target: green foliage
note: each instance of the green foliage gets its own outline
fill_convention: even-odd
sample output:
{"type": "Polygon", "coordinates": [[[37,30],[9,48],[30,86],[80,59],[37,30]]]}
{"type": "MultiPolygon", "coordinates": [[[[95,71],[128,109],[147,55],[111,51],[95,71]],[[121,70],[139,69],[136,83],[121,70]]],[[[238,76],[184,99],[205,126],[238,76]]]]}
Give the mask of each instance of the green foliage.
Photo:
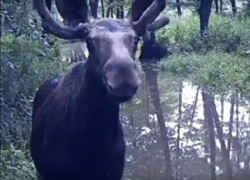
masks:
{"type": "Polygon", "coordinates": [[[6,180],[29,180],[34,179],[34,165],[30,160],[28,147],[31,121],[31,108],[35,92],[44,80],[52,77],[59,73],[62,73],[67,68],[69,64],[60,60],[59,47],[61,42],[54,38],[52,38],[54,45],[49,45],[50,43],[47,38],[42,38],[41,27],[34,24],[32,14],[27,11],[29,8],[28,4],[23,2],[19,3],[3,3],[1,0],[1,88],[1,179],[6,180]]]}
{"type": "Polygon", "coordinates": [[[216,15],[211,15],[209,26],[209,34],[205,42],[200,38],[199,27],[199,21],[198,16],[188,16],[179,18],[175,18],[171,19],[171,25],[163,30],[161,33],[161,40],[169,42],[169,45],[175,53],[182,52],[202,52],[212,50],[216,50],[229,53],[234,52],[241,54],[246,53],[250,46],[250,19],[246,18],[241,19],[224,17],[216,15]]]}
{"type": "Polygon", "coordinates": [[[196,84],[204,86],[211,87],[214,93],[222,93],[228,92],[233,89],[238,91],[247,98],[250,94],[250,62],[249,57],[243,57],[238,55],[225,53],[216,51],[210,51],[205,54],[198,54],[194,53],[186,54],[175,55],[171,56],[167,59],[159,64],[164,70],[173,72],[174,74],[178,74],[182,76],[196,84]]]}
{"type": "Polygon", "coordinates": [[[250,82],[249,84],[250,76],[250,57],[247,52],[250,50],[250,19],[246,18],[241,19],[235,18],[222,17],[217,15],[212,15],[210,19],[209,30],[209,34],[205,39],[201,39],[198,29],[199,29],[199,20],[197,16],[189,16],[178,18],[173,20],[171,25],[161,32],[161,40],[168,42],[173,55],[160,63],[160,67],[177,75],[182,76],[190,80],[195,84],[208,86],[216,93],[228,93],[233,89],[239,91],[245,98],[249,100],[250,82]]]}
{"type": "MultiPolygon", "coordinates": [[[[28,145],[30,130],[32,101],[36,90],[44,80],[64,71],[69,65],[65,62],[60,61],[59,46],[63,42],[52,36],[48,38],[54,45],[49,45],[48,39],[41,36],[41,27],[33,21],[34,15],[29,3],[26,1],[11,3],[1,1],[1,44],[1,156],[1,179],[6,180],[29,180],[34,179],[34,166],[30,159],[29,154],[28,145]]],[[[159,75],[159,82],[160,90],[164,99],[161,96],[162,106],[169,113],[177,109],[172,105],[177,102],[176,95],[176,88],[178,84],[176,75],[197,85],[205,85],[211,88],[214,93],[229,93],[233,89],[238,91],[246,101],[250,102],[250,58],[246,52],[250,50],[250,18],[231,18],[212,15],[210,21],[210,29],[209,34],[203,41],[200,37],[199,30],[199,20],[197,16],[184,16],[180,18],[171,18],[171,22],[168,27],[160,32],[160,40],[167,43],[173,55],[159,64],[163,71],[159,75]],[[175,90],[175,94],[171,93],[175,90]]],[[[132,125],[125,125],[126,138],[130,144],[136,143],[136,149],[129,144],[127,153],[132,157],[131,162],[127,163],[130,168],[126,176],[132,179],[139,174],[144,178],[153,179],[157,177],[162,170],[164,166],[161,149],[160,139],[158,135],[157,121],[150,122],[150,115],[155,113],[152,104],[149,104],[149,94],[148,90],[144,90],[139,93],[140,99],[130,107],[126,107],[126,116],[124,116],[124,122],[129,119],[132,125]],[[147,134],[140,134],[145,127],[145,123],[152,130],[147,134]]],[[[193,161],[197,162],[198,154],[193,153],[194,149],[190,148],[190,159],[194,157],[193,161]]],[[[167,115],[168,123],[175,120],[174,114],[167,115]]],[[[170,136],[172,147],[176,146],[175,137],[170,136]]],[[[169,128],[169,134],[175,134],[175,128],[169,128]]],[[[194,138],[201,138],[197,133],[198,127],[194,138]]],[[[195,129],[194,127],[188,126],[188,130],[195,129]]],[[[185,1],[194,6],[194,2],[185,1]]],[[[145,88],[148,89],[147,83],[144,83],[145,88]]],[[[175,149],[171,149],[173,156],[175,149]]],[[[130,5],[130,0],[125,2],[130,5]]],[[[248,10],[246,7],[245,13],[246,15],[248,10]]],[[[181,166],[187,166],[183,162],[181,166]]],[[[199,133],[202,134],[203,130],[201,129],[199,133]]],[[[198,172],[194,167],[193,171],[198,172]]],[[[185,116],[183,119],[189,118],[185,116]]],[[[190,176],[190,169],[188,173],[190,176]]]]}
{"type": "Polygon", "coordinates": [[[1,102],[1,130],[2,134],[1,136],[2,146],[5,146],[7,141],[14,140],[16,143],[21,144],[23,139],[27,139],[29,134],[31,105],[32,100],[35,92],[38,87],[46,78],[51,77],[62,71],[62,70],[66,63],[56,61],[54,51],[45,50],[46,57],[39,57],[43,48],[38,41],[30,40],[22,36],[16,37],[11,34],[7,34],[1,37],[1,76],[3,77],[1,83],[1,91],[2,95],[1,102]]]}
{"type": "Polygon", "coordinates": [[[10,150],[1,150],[1,179],[6,180],[33,180],[35,179],[34,166],[33,164],[27,156],[28,152],[26,150],[26,152],[19,149],[20,150],[13,148],[15,147],[11,146],[10,150]]]}
{"type": "Polygon", "coordinates": [[[244,17],[248,17],[249,19],[250,15],[250,0],[242,0],[244,1],[243,6],[243,11],[242,9],[241,15],[244,17]]]}

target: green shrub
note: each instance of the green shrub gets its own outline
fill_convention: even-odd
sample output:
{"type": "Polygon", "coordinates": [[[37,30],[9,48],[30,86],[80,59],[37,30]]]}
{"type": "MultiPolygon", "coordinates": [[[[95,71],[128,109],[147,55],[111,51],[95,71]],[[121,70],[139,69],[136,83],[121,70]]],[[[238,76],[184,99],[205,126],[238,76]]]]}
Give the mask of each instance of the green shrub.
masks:
{"type": "Polygon", "coordinates": [[[1,150],[1,179],[4,180],[33,180],[35,179],[34,166],[32,162],[27,157],[27,152],[20,150],[15,149],[12,145],[11,148],[8,150],[1,150]]]}
{"type": "Polygon", "coordinates": [[[60,62],[54,51],[44,47],[38,41],[30,40],[23,36],[16,37],[11,34],[6,34],[1,37],[1,95],[1,140],[2,142],[1,147],[7,146],[11,142],[15,142],[15,145],[21,145],[23,144],[22,140],[27,140],[29,135],[31,108],[31,102],[35,92],[39,85],[47,78],[52,77],[57,74],[62,72],[67,65],[65,62],[60,62]]]}
{"type": "Polygon", "coordinates": [[[211,50],[220,50],[224,52],[236,52],[242,54],[249,50],[250,44],[250,18],[244,18],[240,19],[231,17],[224,17],[212,14],[210,18],[209,33],[206,43],[202,42],[200,37],[199,30],[199,20],[198,16],[188,16],[175,18],[171,19],[170,25],[160,32],[161,40],[167,42],[174,52],[201,52],[211,50]]]}
{"type": "Polygon", "coordinates": [[[249,57],[243,57],[236,54],[230,54],[217,51],[210,51],[209,53],[203,54],[189,53],[191,54],[176,54],[171,56],[167,59],[159,63],[159,67],[164,71],[171,72],[177,75],[180,75],[197,85],[204,85],[212,88],[215,93],[228,92],[233,89],[238,90],[241,94],[247,98],[250,98],[250,62],[249,57]]]}

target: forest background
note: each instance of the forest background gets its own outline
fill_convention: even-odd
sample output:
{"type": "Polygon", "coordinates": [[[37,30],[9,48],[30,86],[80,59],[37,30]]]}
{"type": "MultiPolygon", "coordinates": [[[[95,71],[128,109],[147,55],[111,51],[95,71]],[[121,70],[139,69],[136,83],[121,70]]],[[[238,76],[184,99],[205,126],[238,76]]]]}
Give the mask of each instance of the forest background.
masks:
{"type": "MultiPolygon", "coordinates": [[[[168,0],[165,12],[170,18],[170,24],[156,33],[157,41],[165,45],[169,52],[166,58],[146,64],[147,66],[141,70],[143,82],[139,92],[132,102],[122,106],[122,114],[121,119],[124,126],[127,147],[126,158],[126,168],[124,174],[124,180],[214,180],[250,180],[250,53],[250,0],[168,0]]],[[[39,85],[46,79],[64,71],[73,63],[82,59],[83,54],[75,53],[85,49],[76,42],[68,42],[43,33],[38,15],[33,9],[31,0],[1,0],[1,163],[1,180],[35,180],[34,166],[30,158],[28,146],[30,133],[32,102],[35,93],[39,85]]],[[[122,11],[126,12],[132,0],[100,0],[96,10],[98,17],[116,17],[122,11]]],[[[141,50],[138,46],[138,55],[141,50]]],[[[55,15],[59,16],[53,8],[55,15]]]]}

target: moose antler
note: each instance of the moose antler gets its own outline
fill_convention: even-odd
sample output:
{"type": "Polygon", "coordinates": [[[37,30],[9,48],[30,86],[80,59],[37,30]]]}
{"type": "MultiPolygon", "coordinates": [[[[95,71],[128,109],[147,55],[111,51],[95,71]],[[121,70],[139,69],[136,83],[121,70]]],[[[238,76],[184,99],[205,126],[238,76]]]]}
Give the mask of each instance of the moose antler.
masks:
{"type": "MultiPolygon", "coordinates": [[[[86,0],[56,0],[56,5],[60,14],[64,19],[70,23],[72,23],[72,21],[76,21],[74,27],[64,27],[59,24],[51,15],[44,1],[47,0],[33,0],[34,6],[37,10],[42,19],[43,28],[52,34],[60,38],[65,39],[86,39],[89,33],[89,23],[91,23],[91,20],[86,0]]],[[[139,37],[144,35],[148,31],[154,31],[166,25],[170,20],[165,16],[158,16],[163,10],[165,8],[166,4],[165,0],[134,0],[134,1],[128,15],[127,16],[127,20],[132,24],[133,28],[139,37]]]]}
{"type": "Polygon", "coordinates": [[[150,24],[147,25],[147,30],[150,31],[155,31],[159,29],[168,24],[170,20],[169,19],[166,15],[162,15],[162,14],[158,16],[155,21],[150,24]]]}
{"type": "Polygon", "coordinates": [[[149,21],[156,18],[162,11],[165,7],[166,5],[165,0],[155,0],[147,9],[142,15],[139,20],[133,23],[133,24],[135,28],[146,27],[147,23],[151,22],[149,21]]]}
{"type": "Polygon", "coordinates": [[[146,30],[151,31],[156,31],[156,30],[161,28],[167,24],[169,23],[169,19],[167,16],[163,15],[159,15],[164,9],[166,5],[166,0],[134,0],[131,8],[128,13],[127,17],[130,22],[133,22],[134,29],[137,31],[139,36],[140,36],[144,34],[146,30]]]}
{"type": "Polygon", "coordinates": [[[45,4],[44,0],[34,0],[34,7],[36,8],[38,13],[41,17],[43,22],[42,24],[44,29],[45,29],[51,33],[52,34],[60,38],[65,39],[85,39],[87,36],[89,32],[89,29],[87,24],[80,24],[76,27],[64,27],[59,24],[51,15],[51,14],[45,4]]]}

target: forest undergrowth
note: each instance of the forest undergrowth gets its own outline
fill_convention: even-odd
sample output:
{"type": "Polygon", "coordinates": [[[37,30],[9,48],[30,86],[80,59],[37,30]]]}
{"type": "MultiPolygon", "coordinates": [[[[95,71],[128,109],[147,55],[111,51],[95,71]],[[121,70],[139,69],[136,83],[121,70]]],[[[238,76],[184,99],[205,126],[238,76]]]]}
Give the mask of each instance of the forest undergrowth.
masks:
{"type": "MultiPolygon", "coordinates": [[[[43,40],[42,36],[33,23],[27,26],[18,23],[12,24],[13,17],[6,17],[6,24],[1,33],[1,166],[1,180],[34,180],[35,176],[34,170],[34,166],[30,158],[28,149],[31,119],[32,100],[35,92],[40,84],[46,79],[64,71],[69,67],[69,63],[60,61],[60,45],[61,41],[52,39],[52,37],[46,38],[55,41],[52,49],[48,43],[48,40],[43,40]]],[[[250,94],[250,19],[246,18],[232,17],[224,17],[216,15],[212,15],[210,20],[209,31],[205,41],[200,39],[198,16],[189,16],[178,18],[173,17],[170,24],[163,30],[159,32],[159,40],[167,45],[171,54],[160,63],[158,65],[158,69],[162,74],[171,72],[175,76],[182,77],[196,85],[209,87],[214,93],[226,95],[230,93],[232,88],[240,93],[242,105],[250,109],[250,94]]]]}

